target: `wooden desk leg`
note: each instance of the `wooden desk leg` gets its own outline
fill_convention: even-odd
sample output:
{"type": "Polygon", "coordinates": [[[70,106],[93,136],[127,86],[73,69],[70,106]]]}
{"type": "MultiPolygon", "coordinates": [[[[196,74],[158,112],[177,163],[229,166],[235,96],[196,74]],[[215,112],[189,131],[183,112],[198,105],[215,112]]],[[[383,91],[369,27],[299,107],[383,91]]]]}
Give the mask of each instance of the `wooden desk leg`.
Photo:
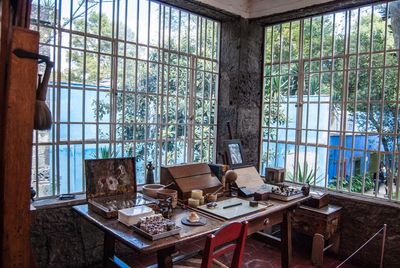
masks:
{"type": "Polygon", "coordinates": [[[312,246],[312,254],[311,261],[312,259],[312,264],[318,267],[322,267],[323,266],[324,248],[325,241],[323,235],[317,233],[315,234],[314,234],[312,246]]]}
{"type": "Polygon", "coordinates": [[[171,255],[173,254],[175,250],[175,246],[170,247],[166,248],[157,251],[157,257],[158,267],[161,268],[172,268],[173,266],[173,260],[171,255]]]}
{"type": "Polygon", "coordinates": [[[286,211],[281,226],[281,267],[285,268],[289,268],[291,267],[292,257],[292,239],[291,226],[291,222],[292,212],[290,211],[286,211]]]}
{"type": "Polygon", "coordinates": [[[109,267],[109,264],[114,257],[115,251],[115,241],[114,237],[108,234],[109,233],[104,233],[104,240],[103,263],[103,267],[109,267]]]}
{"type": "Polygon", "coordinates": [[[330,250],[335,254],[337,255],[339,253],[340,243],[340,233],[338,230],[332,237],[330,241],[333,245],[330,250]]]}

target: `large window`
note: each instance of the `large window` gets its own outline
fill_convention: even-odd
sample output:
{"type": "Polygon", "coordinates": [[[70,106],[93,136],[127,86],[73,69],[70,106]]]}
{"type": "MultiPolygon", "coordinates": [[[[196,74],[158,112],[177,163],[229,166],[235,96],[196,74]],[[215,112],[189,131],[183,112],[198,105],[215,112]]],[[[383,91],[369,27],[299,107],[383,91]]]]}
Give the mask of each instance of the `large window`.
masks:
{"type": "Polygon", "coordinates": [[[286,180],[294,181],[348,192],[399,200],[399,177],[400,154],[399,150],[400,134],[399,118],[400,1],[384,2],[376,4],[269,26],[265,28],[264,80],[261,149],[261,169],[263,173],[268,166],[286,167],[286,180]]]}
{"type": "Polygon", "coordinates": [[[144,183],[146,163],[150,160],[156,166],[195,161],[213,161],[215,153],[220,27],[218,22],[169,6],[148,0],[92,0],[88,1],[82,0],[35,0],[32,6],[31,28],[40,31],[40,53],[47,55],[55,62],[47,97],[47,102],[52,113],[53,125],[49,131],[35,131],[32,162],[32,185],[41,197],[64,193],[85,192],[84,169],[84,159],[129,156],[137,156],[137,173],[138,183],[144,183]]]}

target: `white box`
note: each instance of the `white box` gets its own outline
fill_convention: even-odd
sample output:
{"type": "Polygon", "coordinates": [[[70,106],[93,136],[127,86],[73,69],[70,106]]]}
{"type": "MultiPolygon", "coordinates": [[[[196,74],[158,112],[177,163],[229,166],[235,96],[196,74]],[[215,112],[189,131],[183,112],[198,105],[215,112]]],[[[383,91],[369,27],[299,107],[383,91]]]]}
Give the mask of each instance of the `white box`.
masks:
{"type": "Polygon", "coordinates": [[[147,206],[143,205],[141,206],[135,206],[130,208],[122,209],[118,211],[118,220],[122,223],[128,226],[130,226],[136,224],[142,216],[143,217],[153,215],[154,213],[153,209],[147,206]]]}

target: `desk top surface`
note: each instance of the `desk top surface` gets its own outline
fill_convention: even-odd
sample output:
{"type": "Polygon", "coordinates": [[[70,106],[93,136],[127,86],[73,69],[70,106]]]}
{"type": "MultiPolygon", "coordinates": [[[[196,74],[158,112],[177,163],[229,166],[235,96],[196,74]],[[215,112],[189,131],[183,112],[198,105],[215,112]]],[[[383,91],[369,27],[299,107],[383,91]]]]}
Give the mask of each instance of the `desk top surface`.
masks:
{"type": "Polygon", "coordinates": [[[77,213],[102,230],[112,235],[118,240],[128,246],[141,253],[148,253],[155,252],[160,249],[169,247],[173,245],[202,237],[219,229],[225,224],[236,221],[244,221],[246,220],[250,222],[255,219],[284,211],[289,208],[308,199],[308,197],[303,197],[298,199],[286,202],[274,200],[267,201],[273,205],[263,210],[255,212],[251,214],[235,218],[228,221],[208,214],[202,211],[195,210],[200,214],[207,219],[207,224],[203,226],[186,226],[181,223],[181,219],[187,216],[191,209],[179,207],[175,208],[172,218],[176,223],[176,224],[182,228],[180,234],[154,241],[149,240],[134,232],[133,228],[128,227],[118,221],[118,219],[107,219],[89,209],[87,204],[83,205],[75,206],[73,208],[77,213]]]}
{"type": "Polygon", "coordinates": [[[342,207],[331,204],[329,204],[321,208],[315,208],[303,205],[299,207],[301,209],[311,211],[317,213],[326,215],[330,215],[339,211],[343,208],[342,207]]]}

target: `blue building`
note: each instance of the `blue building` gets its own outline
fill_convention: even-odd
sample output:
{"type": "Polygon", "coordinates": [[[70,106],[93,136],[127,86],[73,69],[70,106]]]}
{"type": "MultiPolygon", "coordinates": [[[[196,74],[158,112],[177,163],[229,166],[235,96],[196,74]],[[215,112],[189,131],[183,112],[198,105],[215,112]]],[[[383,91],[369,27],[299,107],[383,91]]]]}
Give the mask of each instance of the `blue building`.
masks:
{"type": "Polygon", "coordinates": [[[330,184],[335,176],[336,178],[339,169],[343,169],[346,178],[357,175],[362,175],[364,171],[369,172],[372,164],[377,167],[377,154],[379,150],[383,153],[384,149],[383,144],[379,145],[379,135],[369,135],[366,139],[366,135],[347,135],[345,141],[344,150],[339,150],[340,139],[339,135],[330,135],[330,144],[331,148],[329,152],[328,177],[330,184]],[[353,137],[354,139],[354,147],[353,146],[353,137]],[[367,149],[366,153],[362,152],[367,149]],[[376,160],[370,160],[375,158],[376,160]]]}

